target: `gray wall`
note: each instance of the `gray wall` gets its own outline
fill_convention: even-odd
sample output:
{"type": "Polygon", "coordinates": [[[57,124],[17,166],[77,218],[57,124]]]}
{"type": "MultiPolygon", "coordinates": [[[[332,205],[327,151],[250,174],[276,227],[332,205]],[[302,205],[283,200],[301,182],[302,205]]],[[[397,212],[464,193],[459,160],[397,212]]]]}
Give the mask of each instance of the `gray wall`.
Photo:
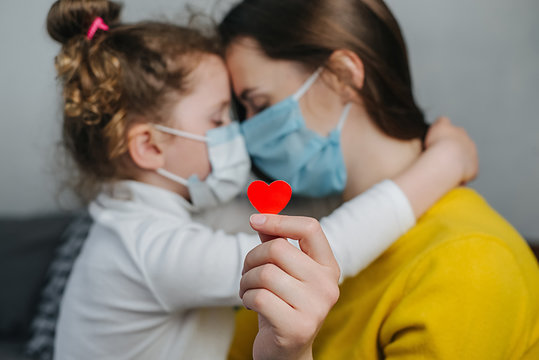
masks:
{"type": "MultiPolygon", "coordinates": [[[[441,114],[447,114],[458,124],[467,128],[478,144],[481,162],[481,175],[473,185],[527,237],[539,240],[539,126],[538,122],[539,84],[539,0],[477,0],[473,1],[389,0],[403,28],[409,47],[417,97],[431,120],[441,114]]],[[[52,211],[60,207],[56,200],[57,174],[55,145],[58,139],[60,121],[58,89],[55,84],[53,62],[58,47],[44,32],[44,19],[52,1],[34,0],[3,0],[0,4],[0,107],[2,114],[0,125],[0,215],[13,215],[52,211]]],[[[179,19],[186,0],[127,0],[124,15],[126,21],[151,17],[179,19]]],[[[191,0],[199,8],[216,3],[211,0],[191,0]]],[[[232,1],[221,0],[216,10],[217,14],[232,1]]]]}
{"type": "Polygon", "coordinates": [[[419,101],[431,119],[440,114],[447,114],[458,124],[467,128],[477,142],[480,156],[480,176],[472,186],[480,191],[494,207],[513,223],[528,238],[539,240],[539,0],[476,0],[472,1],[392,0],[389,2],[402,26],[408,43],[416,92],[419,101]]]}

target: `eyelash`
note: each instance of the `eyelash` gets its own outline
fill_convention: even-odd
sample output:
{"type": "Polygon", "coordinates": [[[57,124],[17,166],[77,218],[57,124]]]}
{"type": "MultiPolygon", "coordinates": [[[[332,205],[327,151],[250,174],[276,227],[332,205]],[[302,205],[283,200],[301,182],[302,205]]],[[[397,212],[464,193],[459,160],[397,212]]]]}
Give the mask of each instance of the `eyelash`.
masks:
{"type": "Polygon", "coordinates": [[[258,107],[254,107],[253,105],[253,109],[254,113],[259,113],[265,110],[269,107],[269,104],[265,104],[265,105],[258,107]]]}
{"type": "Polygon", "coordinates": [[[212,121],[216,127],[219,127],[223,125],[224,123],[225,122],[221,119],[213,119],[212,121]]]}

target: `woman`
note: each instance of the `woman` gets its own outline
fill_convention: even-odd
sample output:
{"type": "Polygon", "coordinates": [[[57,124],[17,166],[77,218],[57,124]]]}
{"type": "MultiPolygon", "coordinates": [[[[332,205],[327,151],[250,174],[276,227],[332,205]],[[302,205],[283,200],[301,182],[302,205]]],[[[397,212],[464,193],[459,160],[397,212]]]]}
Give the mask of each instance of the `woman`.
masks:
{"type": "MultiPolygon", "coordinates": [[[[405,44],[396,20],[382,0],[298,0],[278,1],[244,0],[227,14],[219,29],[226,48],[226,58],[236,96],[245,108],[248,119],[242,126],[254,164],[269,177],[287,179],[295,188],[295,192],[309,196],[339,192],[346,201],[382,179],[397,175],[420,155],[427,128],[422,112],[415,102],[405,44]]],[[[499,359],[518,358],[539,338],[539,271],[533,255],[520,235],[473,190],[460,188],[447,195],[428,211],[411,231],[400,239],[374,263],[341,285],[341,298],[330,312],[314,344],[314,357],[318,359],[384,358],[499,359]]],[[[231,349],[231,358],[250,358],[257,317],[243,312],[238,317],[235,341],[231,349]]],[[[335,253],[337,259],[348,255],[335,253]]]]}

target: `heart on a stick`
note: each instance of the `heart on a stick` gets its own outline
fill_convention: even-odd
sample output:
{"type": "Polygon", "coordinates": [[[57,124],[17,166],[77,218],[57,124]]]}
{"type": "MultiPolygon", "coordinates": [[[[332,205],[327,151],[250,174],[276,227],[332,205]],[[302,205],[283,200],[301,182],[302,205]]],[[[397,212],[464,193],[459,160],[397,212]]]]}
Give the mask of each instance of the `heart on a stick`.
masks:
{"type": "Polygon", "coordinates": [[[247,193],[249,199],[251,203],[260,213],[273,214],[277,214],[285,208],[290,200],[292,194],[292,190],[290,186],[287,182],[281,180],[275,181],[269,185],[262,181],[258,180],[251,183],[248,188],[247,193]]]}

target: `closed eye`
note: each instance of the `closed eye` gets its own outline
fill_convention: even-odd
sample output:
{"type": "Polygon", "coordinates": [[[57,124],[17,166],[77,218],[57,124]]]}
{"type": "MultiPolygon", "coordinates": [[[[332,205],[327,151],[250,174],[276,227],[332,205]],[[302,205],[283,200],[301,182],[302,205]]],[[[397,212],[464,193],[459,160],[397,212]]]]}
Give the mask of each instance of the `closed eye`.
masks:
{"type": "Polygon", "coordinates": [[[252,95],[246,98],[244,102],[249,111],[252,115],[258,114],[266,109],[270,106],[270,99],[267,95],[263,94],[260,94],[256,95],[252,95]]]}
{"type": "Polygon", "coordinates": [[[257,114],[267,109],[271,105],[267,104],[264,104],[264,105],[256,107],[253,109],[255,114],[257,114]]]}
{"type": "Polygon", "coordinates": [[[215,127],[219,127],[224,125],[225,122],[221,119],[213,119],[212,122],[215,126],[215,127]]]}

